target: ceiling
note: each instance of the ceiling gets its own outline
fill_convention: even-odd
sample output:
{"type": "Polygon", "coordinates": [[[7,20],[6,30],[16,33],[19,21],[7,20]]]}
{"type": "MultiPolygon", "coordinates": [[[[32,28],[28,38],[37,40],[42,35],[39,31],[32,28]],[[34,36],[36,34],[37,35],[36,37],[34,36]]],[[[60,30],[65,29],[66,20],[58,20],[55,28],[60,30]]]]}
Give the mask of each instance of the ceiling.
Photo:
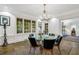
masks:
{"type": "MultiPolygon", "coordinates": [[[[28,15],[29,15],[33,16],[38,17],[42,15],[43,11],[44,8],[42,7],[44,7],[43,4],[5,4],[7,5],[3,4],[5,5],[0,5],[1,6],[7,6],[7,7],[19,12],[24,13],[28,15]]],[[[73,12],[79,9],[79,4],[47,4],[46,7],[47,13],[48,15],[53,17],[62,16],[66,14],[67,16],[67,12],[68,13],[72,11],[73,12]]]]}

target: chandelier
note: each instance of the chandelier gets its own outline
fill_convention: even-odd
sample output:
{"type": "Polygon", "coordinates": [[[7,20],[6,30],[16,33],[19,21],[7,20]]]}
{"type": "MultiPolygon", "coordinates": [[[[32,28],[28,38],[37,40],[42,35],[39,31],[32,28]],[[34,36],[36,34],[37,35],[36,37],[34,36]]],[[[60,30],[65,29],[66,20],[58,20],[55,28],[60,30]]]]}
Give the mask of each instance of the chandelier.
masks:
{"type": "Polygon", "coordinates": [[[46,9],[46,4],[43,4],[44,10],[43,9],[42,20],[48,21],[49,20],[51,19],[49,18],[48,17],[46,9]]]}

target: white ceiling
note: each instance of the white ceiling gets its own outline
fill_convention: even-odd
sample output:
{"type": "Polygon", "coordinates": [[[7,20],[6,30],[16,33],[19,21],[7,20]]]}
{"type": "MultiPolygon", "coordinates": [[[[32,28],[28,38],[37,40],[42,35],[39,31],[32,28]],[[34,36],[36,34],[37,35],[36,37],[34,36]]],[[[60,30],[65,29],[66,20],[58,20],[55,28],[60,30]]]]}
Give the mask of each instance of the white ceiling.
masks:
{"type": "MultiPolygon", "coordinates": [[[[8,8],[12,8],[13,10],[18,11],[22,13],[26,13],[25,14],[37,17],[41,16],[43,12],[43,5],[41,4],[8,4],[4,5],[0,5],[1,6],[7,6],[8,8]]],[[[68,13],[69,12],[73,11],[73,12],[77,10],[79,10],[79,4],[47,4],[46,7],[47,13],[48,15],[53,17],[62,16],[68,13]]]]}

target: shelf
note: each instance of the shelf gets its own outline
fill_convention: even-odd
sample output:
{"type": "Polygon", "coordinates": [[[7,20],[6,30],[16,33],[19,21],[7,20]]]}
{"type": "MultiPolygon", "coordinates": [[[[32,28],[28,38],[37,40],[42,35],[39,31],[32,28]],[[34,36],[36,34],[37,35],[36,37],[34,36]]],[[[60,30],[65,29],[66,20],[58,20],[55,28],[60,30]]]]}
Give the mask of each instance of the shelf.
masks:
{"type": "Polygon", "coordinates": [[[17,18],[17,23],[16,21],[17,25],[17,33],[22,33],[23,31],[23,20],[21,18],[17,18]]]}

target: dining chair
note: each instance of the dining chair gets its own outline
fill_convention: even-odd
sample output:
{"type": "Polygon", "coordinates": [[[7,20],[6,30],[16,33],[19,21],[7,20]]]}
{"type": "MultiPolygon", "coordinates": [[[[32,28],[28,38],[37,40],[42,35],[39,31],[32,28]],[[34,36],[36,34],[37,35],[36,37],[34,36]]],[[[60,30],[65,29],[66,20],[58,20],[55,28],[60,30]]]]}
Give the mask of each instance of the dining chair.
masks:
{"type": "Polygon", "coordinates": [[[40,47],[40,51],[41,49],[41,45],[39,43],[38,45],[35,38],[28,38],[30,42],[30,51],[29,52],[30,54],[32,47],[35,55],[35,51],[37,47],[40,47]]]}
{"type": "Polygon", "coordinates": [[[60,53],[61,54],[60,48],[60,44],[62,40],[63,37],[59,35],[57,38],[56,43],[55,41],[55,46],[57,46],[60,53]]]}
{"type": "Polygon", "coordinates": [[[56,40],[52,40],[44,39],[43,46],[43,51],[44,49],[50,51],[52,55],[53,53],[53,49],[55,41],[56,40]]]}
{"type": "Polygon", "coordinates": [[[51,33],[49,33],[49,36],[55,36],[55,34],[51,33]]]}
{"type": "Polygon", "coordinates": [[[52,34],[52,36],[55,36],[55,34],[52,34]]]}

